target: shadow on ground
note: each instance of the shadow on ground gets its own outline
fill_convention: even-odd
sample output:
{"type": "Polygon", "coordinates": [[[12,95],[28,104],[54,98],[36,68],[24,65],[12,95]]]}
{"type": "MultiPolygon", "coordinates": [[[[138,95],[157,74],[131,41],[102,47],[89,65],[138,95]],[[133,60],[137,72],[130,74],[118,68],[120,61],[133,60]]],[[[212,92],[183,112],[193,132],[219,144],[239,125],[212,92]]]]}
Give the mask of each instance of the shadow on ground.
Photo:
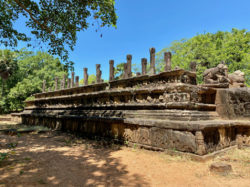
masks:
{"type": "Polygon", "coordinates": [[[52,132],[41,134],[29,134],[18,136],[0,135],[0,152],[8,152],[9,157],[8,160],[2,162],[0,166],[0,186],[56,186],[105,186],[150,186],[142,176],[135,174],[132,175],[128,173],[126,166],[122,164],[119,158],[112,157],[112,153],[119,150],[119,146],[113,144],[106,147],[105,143],[102,141],[93,141],[85,139],[74,139],[72,135],[52,132]],[[7,147],[12,143],[16,147],[7,147]]]}

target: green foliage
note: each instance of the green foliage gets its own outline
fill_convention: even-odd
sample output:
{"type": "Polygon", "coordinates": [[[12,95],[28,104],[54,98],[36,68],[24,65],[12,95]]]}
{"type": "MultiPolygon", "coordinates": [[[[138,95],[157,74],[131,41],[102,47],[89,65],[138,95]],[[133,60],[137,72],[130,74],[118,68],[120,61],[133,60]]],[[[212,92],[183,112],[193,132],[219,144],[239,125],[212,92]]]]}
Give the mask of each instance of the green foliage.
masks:
{"type": "Polygon", "coordinates": [[[89,74],[88,80],[88,84],[92,84],[96,82],[96,75],[92,74],[90,76],[89,74]]]}
{"type": "Polygon", "coordinates": [[[15,57],[15,53],[9,50],[2,50],[0,56],[0,77],[3,79],[8,79],[13,73],[16,70],[17,66],[17,62],[15,57]]]}
{"type": "MultiPolygon", "coordinates": [[[[95,84],[96,80],[96,76],[93,74],[92,74],[88,76],[88,85],[92,84],[94,82],[95,84]]],[[[84,85],[84,79],[81,79],[79,82],[80,85],[84,85]]]]}
{"type": "Polygon", "coordinates": [[[189,65],[191,61],[195,61],[198,65],[197,70],[197,78],[199,83],[203,82],[202,81],[202,74],[205,69],[217,66],[220,62],[224,61],[228,67],[230,73],[239,70],[244,71],[246,80],[248,87],[250,84],[250,33],[245,30],[232,29],[232,32],[225,32],[219,31],[214,34],[211,33],[201,34],[187,40],[183,39],[179,41],[174,41],[170,47],[164,49],[157,53],[157,71],[163,71],[164,66],[163,59],[164,52],[169,51],[172,53],[172,69],[176,66],[185,69],[189,69],[189,65]]]}
{"type": "Polygon", "coordinates": [[[90,24],[94,25],[96,23],[98,27],[111,26],[116,27],[117,16],[116,15],[114,5],[116,0],[70,0],[63,1],[59,0],[40,0],[36,1],[28,0],[0,0],[0,44],[7,46],[16,47],[19,41],[27,42],[27,46],[32,45],[32,39],[42,42],[48,46],[48,52],[53,55],[59,55],[65,62],[68,58],[68,49],[73,50],[77,39],[77,32],[86,30],[90,24]],[[29,29],[31,33],[21,33],[18,29],[14,28],[14,24],[21,16],[25,20],[25,24],[29,29]]]}
{"type": "Polygon", "coordinates": [[[0,162],[7,159],[8,155],[7,153],[0,153],[0,162]]]}
{"type": "MultiPolygon", "coordinates": [[[[124,70],[124,64],[126,63],[120,63],[116,65],[114,73],[115,79],[116,80],[122,79],[123,78],[124,70]]],[[[137,64],[132,64],[132,73],[134,77],[136,73],[137,71],[138,73],[139,67],[138,69],[137,64]]]]}
{"type": "Polygon", "coordinates": [[[27,99],[32,99],[31,95],[35,93],[41,92],[43,80],[46,80],[46,87],[53,87],[54,81],[55,76],[62,78],[64,74],[67,75],[64,69],[65,69],[63,64],[61,64],[59,59],[52,56],[46,53],[40,52],[35,53],[23,50],[14,53],[15,59],[11,62],[16,64],[16,68],[13,71],[11,76],[5,81],[2,79],[0,79],[0,83],[3,84],[3,88],[4,92],[2,92],[2,96],[0,99],[0,113],[5,113],[11,111],[18,111],[23,109],[24,105],[23,101],[27,99]]]}
{"type": "Polygon", "coordinates": [[[115,79],[116,80],[117,80],[122,78],[124,73],[124,64],[126,63],[120,63],[116,65],[114,73],[115,79]]]}

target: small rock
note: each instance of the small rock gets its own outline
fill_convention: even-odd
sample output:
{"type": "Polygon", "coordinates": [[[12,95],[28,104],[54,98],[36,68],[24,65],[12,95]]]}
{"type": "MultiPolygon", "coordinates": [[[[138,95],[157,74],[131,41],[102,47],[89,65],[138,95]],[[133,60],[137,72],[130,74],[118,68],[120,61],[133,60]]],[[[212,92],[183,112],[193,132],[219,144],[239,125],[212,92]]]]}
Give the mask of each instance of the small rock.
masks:
{"type": "Polygon", "coordinates": [[[224,162],[215,162],[217,163],[212,163],[210,166],[210,170],[211,172],[220,173],[230,173],[232,171],[232,167],[231,165],[224,162]]]}

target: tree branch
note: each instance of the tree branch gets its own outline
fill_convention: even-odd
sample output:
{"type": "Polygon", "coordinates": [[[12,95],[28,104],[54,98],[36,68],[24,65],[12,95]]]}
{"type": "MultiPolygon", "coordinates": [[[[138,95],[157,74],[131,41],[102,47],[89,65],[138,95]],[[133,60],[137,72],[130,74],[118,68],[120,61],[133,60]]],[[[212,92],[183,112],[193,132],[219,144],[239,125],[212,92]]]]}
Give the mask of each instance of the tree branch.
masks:
{"type": "Polygon", "coordinates": [[[40,29],[47,31],[49,33],[51,33],[51,30],[46,26],[42,24],[37,20],[33,17],[32,12],[25,7],[19,0],[14,0],[18,5],[19,6],[25,11],[29,14],[30,18],[38,25],[42,28],[40,29]]]}

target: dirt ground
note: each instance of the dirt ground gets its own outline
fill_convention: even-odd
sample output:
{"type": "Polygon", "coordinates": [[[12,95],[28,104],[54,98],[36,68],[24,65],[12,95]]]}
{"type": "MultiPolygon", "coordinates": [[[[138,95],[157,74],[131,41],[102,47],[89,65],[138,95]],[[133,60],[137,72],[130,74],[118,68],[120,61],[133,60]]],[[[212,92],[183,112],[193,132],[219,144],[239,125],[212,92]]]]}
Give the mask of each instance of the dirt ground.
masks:
{"type": "Polygon", "coordinates": [[[250,187],[250,148],[232,150],[221,156],[216,157],[215,159],[204,162],[199,162],[191,161],[188,157],[170,156],[162,152],[156,152],[139,149],[135,146],[131,148],[110,143],[104,140],[89,140],[75,137],[69,134],[54,132],[48,132],[44,133],[14,134],[11,135],[0,134],[0,153],[8,153],[7,159],[0,161],[0,187],[11,186],[19,187],[40,186],[80,187],[87,186],[170,186],[235,186],[239,187],[242,186],[250,187]],[[233,172],[226,175],[221,175],[210,173],[209,166],[211,162],[224,161],[232,165],[233,172]]]}

